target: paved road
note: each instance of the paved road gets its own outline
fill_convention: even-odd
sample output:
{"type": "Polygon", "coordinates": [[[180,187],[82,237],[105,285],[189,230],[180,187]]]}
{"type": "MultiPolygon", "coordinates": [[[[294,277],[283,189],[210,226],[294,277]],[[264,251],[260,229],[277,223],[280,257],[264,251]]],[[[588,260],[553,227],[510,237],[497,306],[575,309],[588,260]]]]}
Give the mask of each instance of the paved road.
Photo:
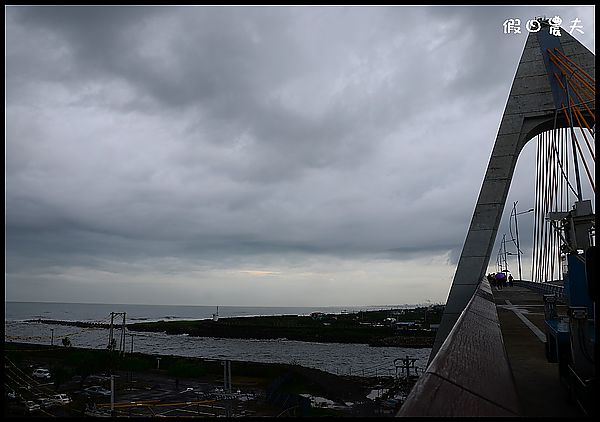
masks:
{"type": "MultiPolygon", "coordinates": [[[[244,414],[243,410],[250,404],[256,401],[257,397],[247,391],[239,394],[226,394],[219,388],[212,383],[183,380],[179,381],[167,376],[137,374],[134,388],[118,389],[115,395],[115,409],[118,415],[127,416],[153,416],[157,415],[170,416],[219,416],[244,414]]],[[[104,404],[98,407],[106,410],[111,406],[104,404]]],[[[127,378],[127,373],[122,373],[123,381],[127,378]]]]}
{"type": "MultiPolygon", "coordinates": [[[[559,383],[558,363],[548,363],[545,354],[544,344],[545,338],[543,298],[541,294],[525,288],[514,286],[499,290],[494,287],[493,292],[501,327],[505,347],[513,373],[524,416],[533,417],[579,417],[584,416],[574,404],[568,402],[566,390],[559,383]]],[[[566,315],[566,306],[558,306],[559,315],[566,315]]]]}

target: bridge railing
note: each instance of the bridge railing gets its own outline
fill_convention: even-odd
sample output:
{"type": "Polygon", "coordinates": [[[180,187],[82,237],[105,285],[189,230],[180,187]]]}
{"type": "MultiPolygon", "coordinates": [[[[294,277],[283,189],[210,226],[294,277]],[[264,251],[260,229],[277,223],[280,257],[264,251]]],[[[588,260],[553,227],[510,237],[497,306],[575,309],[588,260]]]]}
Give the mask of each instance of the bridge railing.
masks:
{"type": "Polygon", "coordinates": [[[497,312],[489,283],[485,278],[480,283],[473,296],[434,358],[414,387],[397,416],[518,416],[521,412],[513,377],[504,346],[497,312]]]}
{"type": "Polygon", "coordinates": [[[564,288],[565,287],[549,283],[540,283],[528,281],[514,281],[515,285],[525,287],[529,289],[534,290],[541,292],[545,294],[555,294],[558,300],[565,302],[567,298],[566,297],[564,288]]]}

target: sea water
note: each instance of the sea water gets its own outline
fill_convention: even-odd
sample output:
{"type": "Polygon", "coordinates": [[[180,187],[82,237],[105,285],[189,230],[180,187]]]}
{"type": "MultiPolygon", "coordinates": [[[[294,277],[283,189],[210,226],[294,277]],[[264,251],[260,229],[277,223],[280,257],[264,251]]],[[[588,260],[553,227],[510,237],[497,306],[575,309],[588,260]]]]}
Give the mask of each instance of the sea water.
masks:
{"type": "MultiPolygon", "coordinates": [[[[407,356],[418,359],[415,366],[424,371],[431,348],[371,347],[363,344],[319,343],[279,339],[269,340],[231,339],[135,332],[126,330],[122,347],[126,350],[157,355],[170,355],[255,362],[296,364],[337,374],[367,376],[394,375],[396,370],[395,360],[407,356]]],[[[68,337],[73,347],[104,349],[108,344],[109,330],[101,328],[84,328],[35,322],[30,320],[45,319],[110,323],[110,312],[126,312],[126,323],[165,320],[187,320],[211,318],[217,311],[217,307],[197,306],[110,304],[36,303],[30,302],[5,302],[5,341],[61,345],[62,338],[68,337]]],[[[219,318],[264,315],[308,315],[312,312],[336,313],[409,307],[407,304],[383,307],[372,306],[356,307],[246,307],[218,306],[219,318]]],[[[114,333],[119,343],[121,331],[117,328],[114,333]]],[[[121,323],[122,319],[117,317],[115,324],[121,323]]]]}

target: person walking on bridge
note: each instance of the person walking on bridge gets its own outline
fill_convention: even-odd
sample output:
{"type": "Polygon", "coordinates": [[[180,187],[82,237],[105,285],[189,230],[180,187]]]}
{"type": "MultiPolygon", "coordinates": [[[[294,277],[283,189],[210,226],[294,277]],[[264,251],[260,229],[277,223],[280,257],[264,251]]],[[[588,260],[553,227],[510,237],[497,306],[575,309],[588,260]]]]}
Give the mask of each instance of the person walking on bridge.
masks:
{"type": "Polygon", "coordinates": [[[511,273],[508,277],[508,285],[509,287],[513,287],[513,277],[511,273]]]}
{"type": "Polygon", "coordinates": [[[501,272],[497,272],[495,276],[496,286],[497,289],[500,290],[502,289],[506,279],[506,276],[504,272],[500,271],[501,272]]]}

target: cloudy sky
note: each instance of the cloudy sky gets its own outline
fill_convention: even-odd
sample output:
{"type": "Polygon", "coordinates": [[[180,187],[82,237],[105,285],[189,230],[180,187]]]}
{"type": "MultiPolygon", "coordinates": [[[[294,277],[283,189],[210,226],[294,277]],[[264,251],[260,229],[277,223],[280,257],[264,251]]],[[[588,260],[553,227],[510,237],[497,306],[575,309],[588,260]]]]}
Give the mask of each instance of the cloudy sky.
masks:
{"type": "MultiPolygon", "coordinates": [[[[594,53],[594,6],[560,7],[111,7],[6,7],[6,17],[6,197],[6,300],[32,301],[213,305],[302,306],[411,304],[446,300],[513,78],[527,34],[503,34],[502,23],[507,19],[559,15],[566,24],[579,17],[585,34],[573,34],[594,53]]],[[[534,148],[531,141],[520,158],[507,205],[518,199],[520,211],[533,206],[534,148]]],[[[522,248],[530,253],[532,218],[519,218],[522,248]]],[[[498,236],[508,229],[505,217],[498,236]]]]}

